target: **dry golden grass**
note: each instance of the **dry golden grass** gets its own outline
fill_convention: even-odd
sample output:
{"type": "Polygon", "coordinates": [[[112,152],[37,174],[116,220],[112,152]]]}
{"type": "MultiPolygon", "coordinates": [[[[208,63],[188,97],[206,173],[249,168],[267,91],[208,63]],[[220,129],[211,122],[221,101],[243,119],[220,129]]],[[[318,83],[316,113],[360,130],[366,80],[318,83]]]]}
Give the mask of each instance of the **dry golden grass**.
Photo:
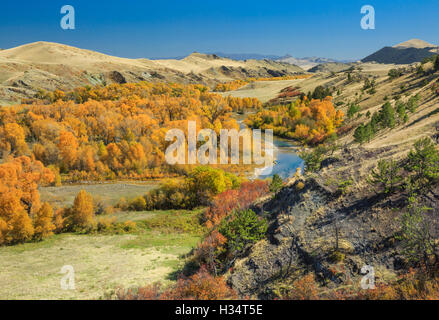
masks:
{"type": "Polygon", "coordinates": [[[89,299],[110,298],[118,286],[128,287],[144,285],[158,281],[166,283],[173,281],[172,273],[182,266],[181,254],[187,254],[198,241],[197,237],[182,234],[166,235],[152,232],[144,235],[76,235],[70,234],[58,235],[38,243],[31,243],[9,247],[0,247],[0,299],[89,299]],[[64,265],[74,266],[76,290],[62,290],[60,283],[63,276],[60,272],[64,265]]]}
{"type": "Polygon", "coordinates": [[[61,207],[72,205],[74,199],[79,192],[79,191],[84,190],[91,194],[95,200],[100,200],[107,205],[114,205],[118,203],[121,198],[132,199],[138,196],[142,196],[158,185],[158,183],[152,182],[142,183],[144,182],[114,182],[116,183],[94,184],[66,185],[59,187],[42,187],[39,189],[42,202],[49,202],[53,205],[61,207]]]}

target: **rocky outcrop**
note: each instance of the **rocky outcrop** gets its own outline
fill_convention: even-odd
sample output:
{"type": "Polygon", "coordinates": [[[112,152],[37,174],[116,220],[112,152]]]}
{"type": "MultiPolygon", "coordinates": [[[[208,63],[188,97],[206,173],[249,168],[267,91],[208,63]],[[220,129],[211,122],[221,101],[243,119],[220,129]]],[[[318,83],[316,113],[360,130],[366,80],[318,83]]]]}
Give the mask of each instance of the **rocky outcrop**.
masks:
{"type": "Polygon", "coordinates": [[[263,299],[270,299],[276,297],[276,288],[284,280],[311,272],[315,274],[317,279],[331,287],[339,285],[347,277],[354,279],[360,276],[360,270],[365,264],[375,267],[377,277],[386,277],[402,266],[403,262],[395,245],[394,234],[398,227],[395,214],[380,215],[378,207],[386,208],[389,204],[381,198],[376,196],[366,197],[342,196],[312,179],[300,180],[280,191],[275,197],[254,207],[255,212],[269,220],[269,228],[267,238],[253,246],[243,258],[236,262],[228,277],[230,285],[242,296],[251,296],[263,299]],[[342,275],[333,273],[333,266],[342,263],[346,272],[342,275]]]}

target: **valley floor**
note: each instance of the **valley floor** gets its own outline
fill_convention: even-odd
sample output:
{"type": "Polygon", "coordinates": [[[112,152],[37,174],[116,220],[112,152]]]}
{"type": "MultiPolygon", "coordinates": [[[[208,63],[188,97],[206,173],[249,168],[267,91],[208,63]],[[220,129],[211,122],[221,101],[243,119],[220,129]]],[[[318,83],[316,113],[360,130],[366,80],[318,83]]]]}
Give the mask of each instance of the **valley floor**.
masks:
{"type": "Polygon", "coordinates": [[[152,232],[141,235],[84,235],[66,234],[58,235],[38,243],[30,243],[9,247],[0,247],[0,284],[0,299],[29,299],[33,300],[84,299],[112,298],[118,287],[128,288],[155,282],[169,283],[174,280],[173,274],[181,265],[181,255],[188,253],[197,242],[198,238],[194,236],[182,234],[164,234],[152,232]],[[74,266],[76,290],[62,290],[60,282],[65,275],[61,273],[61,268],[66,265],[74,266]]]}

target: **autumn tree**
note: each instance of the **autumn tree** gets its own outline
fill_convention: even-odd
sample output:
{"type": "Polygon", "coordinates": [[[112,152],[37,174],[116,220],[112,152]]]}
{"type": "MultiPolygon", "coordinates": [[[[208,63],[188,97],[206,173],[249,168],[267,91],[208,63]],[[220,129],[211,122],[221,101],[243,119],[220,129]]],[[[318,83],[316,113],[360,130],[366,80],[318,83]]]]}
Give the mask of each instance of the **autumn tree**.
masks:
{"type": "Polygon", "coordinates": [[[265,129],[272,129],[275,135],[283,136],[287,138],[292,138],[309,144],[316,145],[323,143],[327,138],[336,133],[336,129],[342,125],[344,118],[343,111],[335,109],[330,96],[327,96],[321,99],[314,99],[310,101],[306,98],[296,100],[287,106],[283,105],[273,105],[254,114],[249,116],[246,122],[250,127],[265,129]]]}
{"type": "Polygon", "coordinates": [[[25,140],[26,136],[25,131],[23,127],[16,123],[8,123],[1,127],[0,128],[0,147],[3,152],[7,152],[16,156],[18,156],[26,154],[28,150],[27,144],[25,140]]]}
{"type": "Polygon", "coordinates": [[[44,167],[41,162],[31,160],[30,158],[23,156],[4,163],[0,165],[0,244],[9,244],[31,240],[35,232],[32,218],[38,211],[40,207],[40,202],[38,188],[40,184],[44,185],[53,182],[54,176],[52,171],[44,167]]]}
{"type": "Polygon", "coordinates": [[[84,229],[88,229],[93,225],[94,221],[94,211],[93,200],[92,196],[85,191],[86,190],[81,190],[77,195],[74,200],[73,206],[67,210],[65,214],[66,218],[65,225],[68,230],[84,229]]]}
{"type": "Polygon", "coordinates": [[[198,127],[213,129],[218,134],[221,129],[237,129],[238,125],[231,112],[251,108],[258,108],[262,106],[258,99],[226,97],[210,92],[208,88],[202,85],[185,85],[173,83],[150,83],[144,82],[134,84],[113,84],[102,86],[76,88],[70,92],[39,92],[36,97],[42,100],[28,105],[13,106],[0,109],[0,153],[11,154],[15,156],[28,153],[27,144],[31,144],[33,157],[46,165],[58,167],[64,181],[75,182],[86,180],[110,180],[119,178],[134,179],[157,179],[176,176],[176,168],[167,165],[164,154],[168,145],[164,138],[168,129],[179,128],[187,132],[187,120],[197,121],[198,127]]]}
{"type": "Polygon", "coordinates": [[[72,133],[67,131],[64,131],[60,133],[58,145],[61,160],[63,165],[68,169],[73,168],[78,158],[78,143],[76,137],[72,133]]]}
{"type": "Polygon", "coordinates": [[[20,202],[20,198],[17,194],[5,193],[4,187],[0,187],[0,244],[10,244],[24,242],[30,240],[34,233],[34,228],[31,219],[20,202]]]}
{"type": "Polygon", "coordinates": [[[56,228],[53,222],[53,217],[54,215],[52,206],[48,203],[44,203],[41,207],[36,213],[33,218],[34,233],[34,237],[39,240],[47,237],[53,234],[53,232],[56,228]]]}

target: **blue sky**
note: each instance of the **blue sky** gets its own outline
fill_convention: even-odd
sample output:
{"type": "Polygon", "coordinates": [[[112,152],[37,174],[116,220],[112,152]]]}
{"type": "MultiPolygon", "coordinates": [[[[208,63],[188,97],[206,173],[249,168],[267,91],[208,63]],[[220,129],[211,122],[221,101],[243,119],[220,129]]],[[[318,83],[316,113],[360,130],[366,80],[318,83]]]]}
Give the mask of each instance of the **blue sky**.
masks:
{"type": "Polygon", "coordinates": [[[0,6],[0,48],[8,48],[35,41],[49,41],[62,43],[123,57],[136,58],[172,57],[186,55],[194,52],[254,53],[283,55],[288,53],[296,57],[315,56],[343,59],[357,59],[362,58],[386,45],[392,45],[413,38],[419,38],[439,45],[439,0],[413,1],[409,0],[339,1],[301,0],[277,1],[181,0],[177,1],[119,0],[74,0],[16,1],[2,0],[0,6]],[[76,12],[76,30],[66,30],[60,29],[61,7],[67,4],[73,5],[76,12]],[[360,29],[361,7],[366,4],[374,6],[376,13],[376,30],[366,30],[360,29]]]}

